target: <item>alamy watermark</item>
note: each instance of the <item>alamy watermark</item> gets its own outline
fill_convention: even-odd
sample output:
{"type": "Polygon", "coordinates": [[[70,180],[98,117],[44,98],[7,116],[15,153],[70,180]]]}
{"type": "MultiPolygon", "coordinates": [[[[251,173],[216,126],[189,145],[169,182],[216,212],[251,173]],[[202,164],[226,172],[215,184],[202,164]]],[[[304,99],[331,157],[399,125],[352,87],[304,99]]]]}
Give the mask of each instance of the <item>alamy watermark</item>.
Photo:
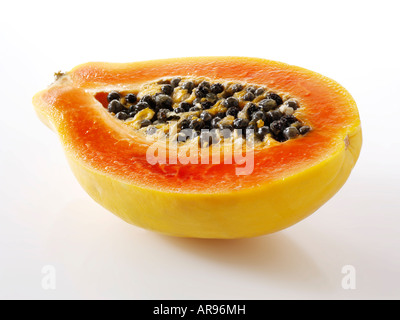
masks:
{"type": "Polygon", "coordinates": [[[344,274],[341,283],[342,288],[346,290],[352,290],[356,289],[356,270],[354,266],[352,265],[344,265],[341,270],[341,273],[344,274]]]}
{"type": "Polygon", "coordinates": [[[55,290],[56,288],[56,270],[54,266],[52,265],[46,265],[42,267],[41,272],[43,276],[42,277],[41,281],[41,285],[44,290],[55,290]]]}
{"type": "Polygon", "coordinates": [[[181,130],[178,134],[176,125],[171,125],[169,128],[168,136],[164,136],[153,142],[146,151],[146,158],[149,163],[153,165],[157,164],[224,164],[235,165],[235,171],[236,175],[250,175],[254,169],[254,131],[237,129],[232,132],[230,129],[213,129],[211,130],[203,129],[199,132],[191,129],[187,129],[181,130]]]}

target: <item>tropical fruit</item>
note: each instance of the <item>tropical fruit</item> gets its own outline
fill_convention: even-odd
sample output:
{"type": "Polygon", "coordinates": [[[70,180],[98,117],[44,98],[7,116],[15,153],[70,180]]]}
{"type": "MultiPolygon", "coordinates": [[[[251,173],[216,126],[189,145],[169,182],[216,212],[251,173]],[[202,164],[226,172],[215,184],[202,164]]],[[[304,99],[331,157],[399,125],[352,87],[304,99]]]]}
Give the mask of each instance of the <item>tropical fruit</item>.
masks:
{"type": "Polygon", "coordinates": [[[287,228],[313,213],[339,190],[347,179],[358,158],[362,140],[360,120],[356,105],[350,94],[336,82],[315,72],[282,63],[262,59],[238,57],[198,57],[160,60],[130,63],[85,63],[65,73],[57,73],[55,82],[34,96],[33,103],[40,119],[58,134],[73,172],[82,186],[93,199],[127,222],[151,230],[173,236],[207,238],[236,238],[258,236],[287,228]]]}

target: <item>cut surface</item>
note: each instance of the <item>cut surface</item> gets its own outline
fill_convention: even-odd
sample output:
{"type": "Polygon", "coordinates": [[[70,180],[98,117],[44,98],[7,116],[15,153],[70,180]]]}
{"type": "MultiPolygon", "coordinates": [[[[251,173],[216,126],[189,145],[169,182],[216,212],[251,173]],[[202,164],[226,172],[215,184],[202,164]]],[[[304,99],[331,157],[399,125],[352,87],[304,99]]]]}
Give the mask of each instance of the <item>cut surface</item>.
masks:
{"type": "Polygon", "coordinates": [[[116,177],[121,180],[138,186],[162,191],[188,193],[221,193],[256,187],[266,183],[281,180],[325,160],[344,149],[346,137],[357,130],[360,125],[356,106],[350,95],[336,82],[308,70],[262,59],[236,58],[191,58],[164,60],[125,64],[92,63],[79,66],[71,71],[41,95],[40,99],[49,105],[53,125],[62,136],[67,150],[73,152],[75,158],[80,159],[88,166],[116,177]],[[112,118],[99,101],[94,98],[98,93],[115,91],[122,92],[138,92],[143,84],[176,77],[208,78],[214,83],[234,82],[265,87],[278,94],[287,94],[296,99],[301,107],[296,112],[296,118],[313,128],[305,137],[286,141],[282,143],[271,141],[267,148],[254,148],[254,169],[250,175],[236,175],[236,167],[244,166],[239,164],[200,164],[196,165],[174,164],[151,164],[146,157],[146,152],[150,144],[142,135],[122,127],[119,119],[112,118]]]}

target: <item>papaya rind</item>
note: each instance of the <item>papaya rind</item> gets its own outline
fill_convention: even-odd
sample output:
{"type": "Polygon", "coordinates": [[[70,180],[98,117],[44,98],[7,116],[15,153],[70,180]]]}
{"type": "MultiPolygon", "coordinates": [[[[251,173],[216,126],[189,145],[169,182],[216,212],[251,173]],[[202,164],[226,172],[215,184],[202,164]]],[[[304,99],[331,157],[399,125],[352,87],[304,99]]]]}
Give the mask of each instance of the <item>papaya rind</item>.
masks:
{"type": "Polygon", "coordinates": [[[361,142],[361,130],[357,129],[349,135],[348,148],[344,147],[335,154],[316,165],[280,181],[276,181],[256,188],[218,194],[172,193],[138,187],[89,168],[79,161],[72,155],[67,155],[71,168],[80,184],[93,199],[112,212],[127,222],[143,228],[170,235],[182,237],[209,238],[223,238],[223,239],[252,237],[272,233],[286,228],[302,220],[314,212],[335,194],[343,185],[349,176],[359,154],[359,146],[361,142]]]}

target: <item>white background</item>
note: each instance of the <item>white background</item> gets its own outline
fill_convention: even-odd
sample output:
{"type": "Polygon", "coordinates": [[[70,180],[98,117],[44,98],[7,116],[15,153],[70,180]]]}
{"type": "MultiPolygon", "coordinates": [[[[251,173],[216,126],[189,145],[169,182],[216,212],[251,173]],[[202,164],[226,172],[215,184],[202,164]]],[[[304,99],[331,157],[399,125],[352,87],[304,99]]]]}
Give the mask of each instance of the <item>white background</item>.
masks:
{"type": "Polygon", "coordinates": [[[13,299],[334,299],[400,299],[400,221],[399,150],[400,90],[399,1],[157,1],[8,1],[1,4],[0,31],[0,80],[2,113],[0,119],[0,298],[13,299]],[[124,62],[171,57],[229,55],[258,57],[281,61],[311,69],[334,79],[348,89],[358,103],[364,134],[364,143],[360,158],[349,180],[336,196],[313,215],[292,227],[272,235],[249,239],[226,241],[169,238],[126,224],[98,205],[81,189],[68,167],[56,136],[36,118],[31,103],[32,95],[52,82],[53,71],[70,69],[80,63],[91,61],[124,62]],[[356,290],[344,290],[341,285],[344,265],[353,265],[356,271],[356,290]],[[42,286],[42,267],[52,265],[56,272],[56,290],[45,290],[42,286]]]}

